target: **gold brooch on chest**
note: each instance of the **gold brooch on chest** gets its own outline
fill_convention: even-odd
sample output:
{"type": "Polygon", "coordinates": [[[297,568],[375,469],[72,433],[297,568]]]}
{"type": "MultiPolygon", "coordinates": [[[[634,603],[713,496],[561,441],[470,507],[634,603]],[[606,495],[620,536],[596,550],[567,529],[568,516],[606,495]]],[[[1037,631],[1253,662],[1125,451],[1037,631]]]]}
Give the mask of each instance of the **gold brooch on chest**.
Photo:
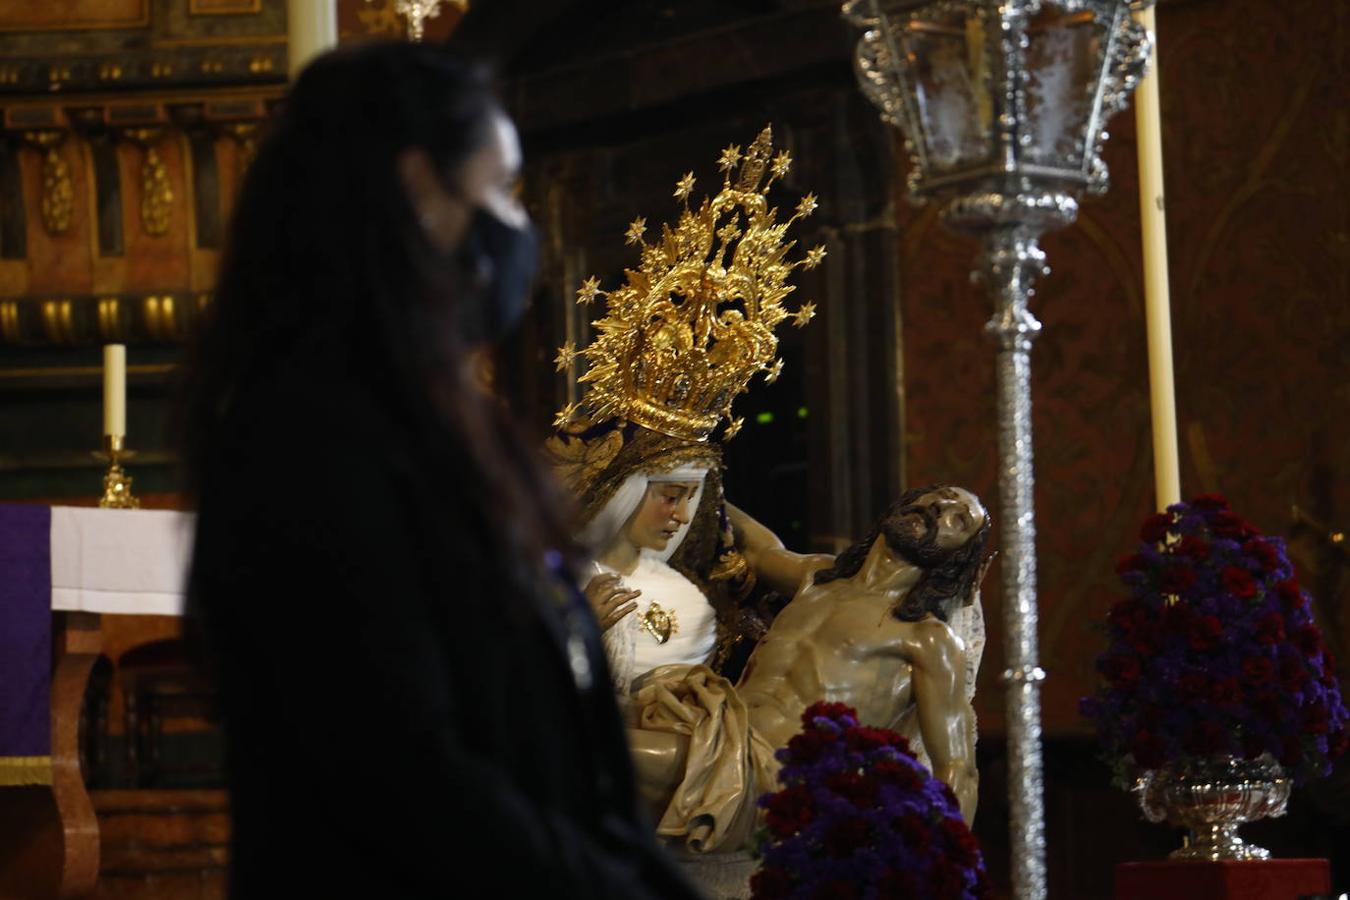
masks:
{"type": "Polygon", "coordinates": [[[654,601],[639,619],[642,629],[646,631],[660,644],[666,644],[672,635],[678,633],[679,628],[675,612],[666,610],[654,601]]]}

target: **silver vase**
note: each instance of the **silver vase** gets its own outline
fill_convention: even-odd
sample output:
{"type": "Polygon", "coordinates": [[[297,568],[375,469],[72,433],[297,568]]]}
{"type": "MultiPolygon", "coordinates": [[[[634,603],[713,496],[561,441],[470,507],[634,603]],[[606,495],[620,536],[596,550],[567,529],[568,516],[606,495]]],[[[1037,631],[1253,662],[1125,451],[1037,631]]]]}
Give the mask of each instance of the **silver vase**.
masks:
{"type": "Polygon", "coordinates": [[[1241,824],[1263,818],[1284,816],[1292,782],[1273,758],[1266,754],[1252,761],[1226,757],[1170,764],[1160,769],[1146,771],[1136,781],[1133,791],[1147,820],[1155,823],[1168,821],[1189,829],[1190,836],[1185,845],[1168,855],[1171,860],[1252,860],[1270,858],[1269,850],[1245,842],[1237,832],[1241,824]]]}

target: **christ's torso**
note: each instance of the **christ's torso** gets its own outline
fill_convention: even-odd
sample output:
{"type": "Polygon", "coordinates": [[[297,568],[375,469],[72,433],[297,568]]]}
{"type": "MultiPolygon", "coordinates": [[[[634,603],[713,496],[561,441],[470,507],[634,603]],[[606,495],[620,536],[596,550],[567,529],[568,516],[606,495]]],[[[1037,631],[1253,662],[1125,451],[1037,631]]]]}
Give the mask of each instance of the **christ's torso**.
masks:
{"type": "Polygon", "coordinates": [[[893,727],[911,704],[913,624],[894,618],[895,596],[868,592],[849,579],[805,587],[778,616],[751,658],[738,691],[747,703],[752,724],[774,746],[783,746],[800,728],[800,713],[808,705],[819,700],[844,703],[857,709],[862,723],[877,727],[893,727]]]}

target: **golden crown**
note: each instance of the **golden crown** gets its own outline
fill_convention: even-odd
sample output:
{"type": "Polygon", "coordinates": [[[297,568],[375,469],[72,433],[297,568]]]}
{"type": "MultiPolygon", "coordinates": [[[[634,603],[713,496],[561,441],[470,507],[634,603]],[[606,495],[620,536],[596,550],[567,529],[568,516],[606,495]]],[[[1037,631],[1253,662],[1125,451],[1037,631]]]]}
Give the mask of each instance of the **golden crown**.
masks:
{"type": "MultiPolygon", "coordinates": [[[[816,196],[806,193],[789,219],[780,223],[766,196],[771,186],[789,171],[792,159],[785,150],[773,156],[771,128],[766,127],[744,153],[736,144],[723,151],[717,164],[723,173],[722,190],[692,211],[688,203],[696,181],[691,171],[677,182],[674,195],[684,206],[675,228],[663,224],[659,240],[645,242],[646,219],[637,217],[626,232],[627,243],[641,246],[640,268],[627,271],[624,286],[603,292],[596,277],[587,278],[577,293],[578,303],[589,304],[599,295],[607,298],[606,316],[592,323],[598,334],[589,346],[579,352],[570,342],[561,348],[555,361],[561,372],[578,357],[585,357],[589,369],[579,380],[591,385],[584,402],[595,422],[615,417],[676,438],[705,441],[724,416],[730,421],[723,439],[732,438],[744,421],[730,418],[732,401],[758,372],[765,373],[765,383],[774,383],[783,369],[774,329],[789,316],[801,328],[815,315],[815,304],[805,303],[791,313],[781,303],[795,288],[786,281],[794,268],[814,268],[825,258],[824,246],[815,247],[794,263],[785,260],[796,241],[783,241],[789,225],[816,210],[816,196]]],[[[554,426],[565,427],[579,407],[573,403],[559,413],[554,426]]]]}

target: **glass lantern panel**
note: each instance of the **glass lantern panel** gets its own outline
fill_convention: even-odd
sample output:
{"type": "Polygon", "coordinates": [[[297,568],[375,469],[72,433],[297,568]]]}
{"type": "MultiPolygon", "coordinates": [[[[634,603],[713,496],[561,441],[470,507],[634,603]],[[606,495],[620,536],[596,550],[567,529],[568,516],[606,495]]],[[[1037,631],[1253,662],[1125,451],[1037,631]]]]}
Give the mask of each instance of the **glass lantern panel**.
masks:
{"type": "Polygon", "coordinates": [[[1026,159],[1032,163],[1060,168],[1081,169],[1085,153],[1094,94],[1102,61],[1101,33],[1090,10],[1067,15],[1047,3],[1029,25],[1026,58],[1026,97],[1027,134],[1031,140],[1026,149],[1026,159]]]}
{"type": "Polygon", "coordinates": [[[975,17],[967,17],[963,11],[955,11],[941,18],[910,22],[904,32],[903,49],[913,81],[919,124],[933,174],[962,169],[985,161],[990,154],[993,119],[988,60],[984,50],[984,32],[975,17]]]}

